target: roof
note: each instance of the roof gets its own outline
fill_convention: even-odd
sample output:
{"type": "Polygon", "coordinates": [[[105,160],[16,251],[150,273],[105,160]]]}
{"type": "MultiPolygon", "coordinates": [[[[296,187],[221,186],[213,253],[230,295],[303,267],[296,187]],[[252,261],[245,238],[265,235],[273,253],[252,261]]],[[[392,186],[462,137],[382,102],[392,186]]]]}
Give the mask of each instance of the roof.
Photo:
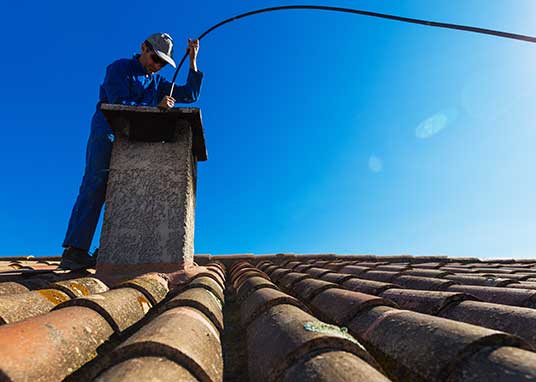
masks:
{"type": "Polygon", "coordinates": [[[344,381],[442,381],[449,382],[468,381],[503,382],[536,381],[536,259],[479,260],[475,258],[351,255],[243,255],[222,256],[196,255],[196,262],[207,269],[188,283],[169,291],[165,280],[152,273],[114,286],[107,285],[94,277],[94,271],[72,272],[56,270],[60,258],[0,258],[0,381],[253,381],[257,382],[344,381]]]}

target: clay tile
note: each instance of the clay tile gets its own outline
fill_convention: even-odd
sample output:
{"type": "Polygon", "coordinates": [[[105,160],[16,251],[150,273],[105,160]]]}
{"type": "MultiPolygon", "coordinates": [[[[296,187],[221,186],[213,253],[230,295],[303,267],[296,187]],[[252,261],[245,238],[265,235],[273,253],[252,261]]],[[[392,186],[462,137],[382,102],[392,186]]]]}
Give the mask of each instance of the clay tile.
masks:
{"type": "Polygon", "coordinates": [[[99,346],[113,334],[111,327],[100,315],[89,309],[81,307],[75,307],[52,312],[16,323],[0,327],[0,374],[8,381],[61,381],[72,372],[94,357],[99,346]]]}
{"type": "Polygon", "coordinates": [[[481,381],[492,382],[530,382],[536,380],[536,353],[512,347],[503,346],[505,347],[483,349],[465,361],[450,373],[448,382],[477,382],[481,381]]]}
{"type": "Polygon", "coordinates": [[[151,307],[149,300],[144,295],[144,294],[133,288],[121,288],[111,290],[103,293],[70,300],[58,306],[54,309],[60,309],[72,306],[81,306],[89,308],[100,314],[110,325],[116,332],[122,332],[145,316],[151,307]]]}
{"type": "Polygon", "coordinates": [[[371,267],[367,267],[352,265],[347,265],[339,269],[339,273],[345,273],[355,275],[357,276],[372,269],[371,267]]]}
{"type": "Polygon", "coordinates": [[[253,266],[251,263],[244,261],[240,261],[238,262],[237,262],[229,268],[229,273],[232,274],[236,272],[242,268],[249,268],[253,266]]]}
{"type": "Polygon", "coordinates": [[[396,278],[393,282],[404,287],[407,289],[428,290],[437,291],[442,291],[446,290],[451,286],[457,284],[457,282],[450,280],[431,278],[426,277],[408,276],[403,275],[396,278]]]}
{"type": "Polygon", "coordinates": [[[407,270],[403,272],[403,275],[422,277],[438,278],[442,278],[452,273],[445,271],[441,270],[423,269],[410,269],[412,270],[407,270]]]}
{"type": "Polygon", "coordinates": [[[265,279],[269,281],[271,281],[270,277],[261,271],[257,270],[252,270],[241,274],[240,277],[236,278],[232,284],[234,289],[238,290],[245,281],[252,277],[260,277],[265,279]]]}
{"type": "Polygon", "coordinates": [[[380,293],[385,290],[392,288],[399,288],[400,286],[394,284],[388,283],[379,282],[370,280],[365,280],[356,278],[352,278],[341,283],[343,287],[349,290],[360,292],[365,294],[376,295],[380,293]]]}
{"type": "Polygon", "coordinates": [[[207,269],[214,272],[218,274],[222,280],[225,280],[225,270],[220,267],[221,266],[211,264],[207,264],[206,266],[205,264],[206,269],[207,269]]]}
{"type": "Polygon", "coordinates": [[[292,272],[285,275],[278,281],[278,285],[284,290],[288,292],[289,291],[291,291],[294,284],[302,280],[312,278],[312,276],[306,273],[292,272]]]}
{"type": "Polygon", "coordinates": [[[364,342],[367,348],[383,367],[388,376],[395,380],[410,381],[424,381],[437,382],[445,380],[453,369],[459,366],[468,352],[474,352],[487,347],[496,346],[525,346],[521,340],[508,334],[463,323],[414,312],[402,310],[387,310],[383,307],[377,307],[366,311],[356,316],[349,325],[351,332],[364,342]]]}
{"type": "Polygon", "coordinates": [[[486,277],[505,278],[518,281],[526,281],[532,277],[532,276],[524,274],[518,274],[510,273],[512,274],[498,273],[477,273],[474,275],[478,275],[486,277]]]}
{"type": "Polygon", "coordinates": [[[279,266],[274,264],[275,265],[271,265],[265,268],[264,271],[267,275],[269,275],[275,270],[280,268],[279,266]]]}
{"type": "Polygon", "coordinates": [[[511,274],[515,272],[512,270],[499,268],[493,267],[480,267],[478,268],[474,268],[474,270],[483,273],[489,273],[487,272],[498,274],[504,273],[505,274],[511,274]]]}
{"type": "Polygon", "coordinates": [[[382,271],[395,272],[399,272],[411,269],[411,267],[407,265],[401,265],[391,264],[389,265],[381,265],[375,268],[375,270],[382,271]]]}
{"type": "Polygon", "coordinates": [[[301,299],[307,302],[311,300],[318,294],[327,289],[332,288],[341,288],[338,284],[330,283],[325,281],[314,279],[305,279],[294,284],[292,288],[292,294],[301,299]]]}
{"type": "Polygon", "coordinates": [[[324,268],[334,271],[338,271],[345,266],[349,264],[346,262],[332,262],[330,263],[325,265],[324,268]]]}
{"type": "Polygon", "coordinates": [[[162,357],[141,357],[124,361],[103,372],[100,376],[95,379],[94,382],[125,381],[156,381],[165,382],[178,381],[201,382],[192,375],[188,370],[174,362],[162,357]]]}
{"type": "Polygon", "coordinates": [[[511,283],[507,285],[507,287],[512,288],[521,289],[525,289],[536,290],[536,282],[533,282],[521,281],[517,283],[511,283]]]}
{"type": "Polygon", "coordinates": [[[348,290],[331,288],[320,293],[313,298],[310,305],[314,312],[319,318],[328,322],[333,322],[338,325],[345,326],[357,313],[374,306],[384,305],[387,306],[393,306],[393,303],[380,297],[365,294],[348,290]]]}
{"type": "Polygon", "coordinates": [[[309,311],[302,302],[287,294],[275,289],[264,288],[256,291],[249,296],[241,305],[240,309],[241,323],[242,327],[247,328],[252,321],[272,307],[276,305],[285,304],[293,305],[305,311],[309,311]]]}
{"type": "Polygon", "coordinates": [[[483,301],[487,302],[531,308],[536,308],[536,290],[495,287],[472,286],[464,285],[454,285],[448,288],[451,291],[463,292],[471,295],[483,301]]]}
{"type": "Polygon", "coordinates": [[[205,382],[214,382],[221,381],[223,377],[223,361],[219,333],[206,316],[197,310],[189,307],[178,307],[167,311],[157,316],[115,349],[107,358],[110,366],[131,358],[149,356],[163,356],[187,369],[197,380],[205,382]]]}
{"type": "Polygon", "coordinates": [[[318,268],[314,267],[304,271],[309,274],[316,278],[321,278],[321,276],[327,273],[330,273],[331,271],[332,270],[322,268],[318,268]]]}
{"type": "Polygon", "coordinates": [[[315,266],[314,267],[322,268],[325,265],[331,262],[329,261],[331,260],[318,260],[311,263],[315,266]]]}
{"type": "Polygon", "coordinates": [[[262,270],[266,267],[270,265],[274,265],[272,261],[266,260],[262,261],[260,261],[260,262],[256,264],[256,267],[262,270]]]}
{"type": "Polygon", "coordinates": [[[250,381],[261,382],[273,382],[278,381],[283,372],[304,356],[322,350],[339,350],[348,352],[356,355],[368,362],[375,362],[359,343],[344,331],[337,327],[323,323],[295,306],[283,304],[274,306],[261,315],[248,326],[247,333],[248,360],[250,381]]]}
{"type": "Polygon", "coordinates": [[[287,263],[284,266],[289,269],[293,269],[297,266],[302,264],[301,262],[297,261],[291,261],[287,263]]]}
{"type": "Polygon", "coordinates": [[[427,314],[435,315],[447,306],[466,300],[474,300],[474,298],[463,293],[455,292],[426,291],[420,290],[398,289],[390,289],[383,292],[381,296],[392,301],[397,304],[400,308],[427,314]]]}
{"type": "Polygon", "coordinates": [[[220,276],[220,274],[216,272],[211,270],[206,270],[208,271],[204,271],[195,275],[195,277],[198,277],[207,276],[212,278],[219,283],[222,287],[223,289],[225,286],[225,279],[220,276]]]}
{"type": "Polygon", "coordinates": [[[358,278],[365,279],[383,282],[392,282],[395,278],[401,274],[400,272],[395,272],[377,271],[373,270],[365,273],[360,274],[358,278]]]}
{"type": "Polygon", "coordinates": [[[117,285],[114,289],[121,288],[129,287],[137,290],[141,292],[150,302],[152,306],[157,304],[164,299],[169,291],[167,281],[161,277],[156,274],[149,274],[140,276],[117,285]]]}
{"type": "Polygon", "coordinates": [[[502,278],[498,278],[475,276],[461,275],[455,274],[457,275],[449,275],[445,276],[445,279],[451,280],[464,285],[475,285],[495,287],[502,287],[513,283],[517,283],[517,281],[509,279],[502,278]]]}
{"type": "Polygon", "coordinates": [[[470,268],[462,267],[444,266],[439,269],[448,272],[450,272],[456,274],[465,274],[478,273],[478,272],[470,268]]]}
{"type": "Polygon", "coordinates": [[[222,333],[224,328],[223,319],[222,306],[220,300],[208,290],[201,288],[195,288],[191,289],[188,289],[184,291],[165,303],[161,310],[167,310],[181,306],[188,306],[197,309],[210,319],[213,325],[217,328],[220,333],[222,333]]]}
{"type": "Polygon", "coordinates": [[[172,297],[186,289],[197,288],[203,288],[208,290],[214,294],[220,301],[223,306],[225,299],[224,294],[224,290],[216,281],[211,278],[207,277],[199,277],[191,281],[187,284],[181,286],[168,293],[168,297],[172,297]]]}
{"type": "Polygon", "coordinates": [[[341,351],[326,351],[328,352],[312,353],[300,359],[286,370],[280,381],[283,382],[308,382],[312,381],[319,382],[336,382],[359,381],[390,382],[390,380],[370,365],[353,354],[341,351]]]}
{"type": "Polygon", "coordinates": [[[536,350],[536,310],[532,309],[512,306],[474,301],[466,301],[450,306],[440,312],[439,316],[454,320],[481,326],[488,328],[502,331],[516,335],[525,340],[536,350]]]}
{"type": "Polygon", "coordinates": [[[22,283],[18,282],[4,282],[0,283],[0,296],[3,295],[22,293],[30,291],[30,288],[29,288],[22,283]]]}
{"type": "Polygon", "coordinates": [[[32,317],[46,313],[53,309],[57,305],[65,301],[69,300],[70,297],[61,291],[50,289],[33,291],[17,294],[0,296],[0,323],[4,324],[16,322],[27,318],[32,317]]]}
{"type": "Polygon", "coordinates": [[[244,281],[240,287],[237,292],[238,301],[241,302],[245,300],[250,294],[259,289],[266,288],[278,289],[276,285],[272,282],[261,277],[252,277],[244,281]]]}
{"type": "Polygon", "coordinates": [[[312,264],[305,264],[301,263],[303,264],[297,266],[293,268],[294,271],[299,272],[305,272],[309,269],[314,267],[313,266],[312,264]]]}
{"type": "Polygon", "coordinates": [[[71,298],[86,296],[92,294],[105,292],[109,289],[103,282],[95,278],[88,277],[82,278],[59,281],[49,285],[51,289],[57,289],[67,294],[71,298]]]}
{"type": "Polygon", "coordinates": [[[421,263],[415,264],[414,263],[413,268],[418,269],[437,269],[443,266],[444,264],[445,263],[435,262],[431,262],[429,263],[421,263]]]}
{"type": "Polygon", "coordinates": [[[414,261],[414,257],[410,255],[390,255],[386,256],[381,256],[380,259],[391,263],[410,262],[414,261]]]}
{"type": "Polygon", "coordinates": [[[337,273],[330,272],[325,274],[321,277],[320,278],[321,280],[339,284],[344,282],[345,281],[356,277],[354,276],[349,274],[337,273]]]}
{"type": "Polygon", "coordinates": [[[292,272],[292,270],[284,268],[280,268],[275,270],[270,274],[270,279],[275,283],[276,283],[285,275],[292,272]]]}

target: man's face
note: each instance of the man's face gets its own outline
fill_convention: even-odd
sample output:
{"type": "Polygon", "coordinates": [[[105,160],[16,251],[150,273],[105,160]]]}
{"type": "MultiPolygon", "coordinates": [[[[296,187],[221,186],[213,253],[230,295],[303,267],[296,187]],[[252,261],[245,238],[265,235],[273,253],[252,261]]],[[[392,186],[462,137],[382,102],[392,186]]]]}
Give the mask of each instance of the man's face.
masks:
{"type": "Polygon", "coordinates": [[[139,59],[140,62],[147,72],[152,73],[158,72],[160,70],[166,65],[166,62],[162,60],[157,56],[155,52],[143,43],[141,49],[142,47],[142,52],[139,59]]]}

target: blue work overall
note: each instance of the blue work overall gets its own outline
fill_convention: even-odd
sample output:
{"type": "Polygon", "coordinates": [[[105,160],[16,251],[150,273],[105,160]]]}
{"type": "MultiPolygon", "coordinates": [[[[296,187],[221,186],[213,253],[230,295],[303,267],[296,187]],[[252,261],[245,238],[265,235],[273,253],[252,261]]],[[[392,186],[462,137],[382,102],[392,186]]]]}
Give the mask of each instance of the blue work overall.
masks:
{"type": "MultiPolygon", "coordinates": [[[[91,122],[91,128],[86,151],[86,161],[85,170],[77,198],[72,211],[63,245],[63,247],[71,246],[85,250],[89,250],[104,202],[111,154],[114,137],[112,131],[100,109],[101,103],[149,106],[156,106],[165,95],[169,95],[171,83],[158,74],[148,74],[138,60],[138,54],[130,59],[121,59],[114,62],[107,67],[106,73],[103,83],[100,87],[99,101],[91,122]]],[[[197,101],[200,91],[203,73],[190,69],[187,79],[187,83],[183,86],[175,86],[172,97],[179,103],[191,103],[197,101]]]]}

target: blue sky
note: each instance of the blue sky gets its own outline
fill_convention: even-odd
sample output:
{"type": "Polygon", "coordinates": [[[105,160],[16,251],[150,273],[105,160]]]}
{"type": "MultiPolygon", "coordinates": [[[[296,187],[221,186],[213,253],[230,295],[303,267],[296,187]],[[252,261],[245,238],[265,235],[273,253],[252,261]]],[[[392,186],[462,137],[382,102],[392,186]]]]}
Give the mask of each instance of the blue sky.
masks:
{"type": "MultiPolygon", "coordinates": [[[[461,32],[412,25],[352,15],[309,11],[291,11],[258,15],[228,24],[201,41],[198,65],[205,75],[199,106],[202,110],[210,160],[199,164],[195,253],[355,253],[506,257],[536,257],[535,162],[536,45],[461,32]]],[[[259,8],[299,3],[277,1],[201,0],[194,2],[164,2],[152,7],[141,1],[44,2],[20,1],[6,5],[0,30],[5,37],[1,66],[3,74],[0,101],[3,136],[0,142],[1,183],[0,192],[0,255],[59,255],[69,215],[80,184],[89,125],[107,63],[136,53],[145,37],[156,31],[170,32],[177,44],[176,52],[182,52],[187,40],[227,17],[259,8]]],[[[536,4],[531,0],[517,0],[515,4],[497,0],[307,1],[311,4],[340,6],[536,35],[536,4]]],[[[161,73],[170,78],[173,72],[168,67],[161,73]]],[[[177,82],[184,82],[184,69],[177,82]]],[[[98,246],[98,232],[92,248],[98,246]]]]}

